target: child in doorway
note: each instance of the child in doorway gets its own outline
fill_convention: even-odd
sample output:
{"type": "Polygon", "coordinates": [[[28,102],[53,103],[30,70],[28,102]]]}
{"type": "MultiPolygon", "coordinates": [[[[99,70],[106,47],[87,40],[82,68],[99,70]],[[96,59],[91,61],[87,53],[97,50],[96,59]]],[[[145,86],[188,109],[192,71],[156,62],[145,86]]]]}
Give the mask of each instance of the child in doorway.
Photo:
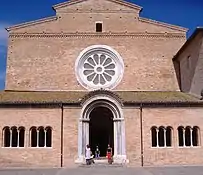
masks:
{"type": "Polygon", "coordinates": [[[100,151],[98,146],[96,146],[95,154],[95,158],[98,159],[100,156],[100,151]]]}

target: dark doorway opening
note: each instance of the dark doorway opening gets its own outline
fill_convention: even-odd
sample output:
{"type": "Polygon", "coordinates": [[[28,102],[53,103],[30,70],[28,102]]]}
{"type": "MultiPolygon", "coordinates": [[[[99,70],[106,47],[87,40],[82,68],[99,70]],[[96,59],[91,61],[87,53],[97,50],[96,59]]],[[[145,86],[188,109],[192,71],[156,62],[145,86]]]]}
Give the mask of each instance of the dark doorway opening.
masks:
{"type": "Polygon", "coordinates": [[[113,151],[114,143],[113,124],[113,116],[112,111],[105,107],[95,107],[90,114],[89,134],[89,142],[93,153],[95,156],[95,152],[96,146],[99,146],[100,152],[100,157],[105,157],[106,155],[107,147],[109,143],[112,148],[112,152],[113,151]]]}

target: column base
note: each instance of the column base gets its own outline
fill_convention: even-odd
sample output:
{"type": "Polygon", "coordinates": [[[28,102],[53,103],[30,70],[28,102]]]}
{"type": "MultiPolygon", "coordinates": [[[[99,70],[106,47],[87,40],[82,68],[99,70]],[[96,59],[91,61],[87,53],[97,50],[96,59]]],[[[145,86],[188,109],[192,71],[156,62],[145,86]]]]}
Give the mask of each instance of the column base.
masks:
{"type": "Polygon", "coordinates": [[[128,164],[129,162],[129,161],[126,157],[126,155],[117,155],[113,157],[113,159],[114,163],[119,164],[128,164]]]}
{"type": "Polygon", "coordinates": [[[82,164],[86,162],[84,156],[83,157],[82,155],[78,157],[75,161],[76,164],[82,164]]]}

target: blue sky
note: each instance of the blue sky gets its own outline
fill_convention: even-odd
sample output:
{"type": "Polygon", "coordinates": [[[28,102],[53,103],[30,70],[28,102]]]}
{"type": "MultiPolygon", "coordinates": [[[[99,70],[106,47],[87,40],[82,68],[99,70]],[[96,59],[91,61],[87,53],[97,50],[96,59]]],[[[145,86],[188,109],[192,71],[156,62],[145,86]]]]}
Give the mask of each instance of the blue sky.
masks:
{"type": "MultiPolygon", "coordinates": [[[[24,22],[38,19],[46,17],[55,15],[55,14],[51,7],[53,5],[61,2],[65,2],[65,0],[18,0],[20,1],[14,0],[2,0],[0,7],[0,89],[4,89],[5,74],[6,68],[6,63],[7,41],[7,33],[4,28],[12,25],[24,22]]],[[[143,10],[140,16],[144,17],[164,22],[181,26],[185,27],[189,29],[188,38],[197,26],[203,26],[203,0],[127,0],[130,2],[134,3],[143,7],[143,10]]]]}

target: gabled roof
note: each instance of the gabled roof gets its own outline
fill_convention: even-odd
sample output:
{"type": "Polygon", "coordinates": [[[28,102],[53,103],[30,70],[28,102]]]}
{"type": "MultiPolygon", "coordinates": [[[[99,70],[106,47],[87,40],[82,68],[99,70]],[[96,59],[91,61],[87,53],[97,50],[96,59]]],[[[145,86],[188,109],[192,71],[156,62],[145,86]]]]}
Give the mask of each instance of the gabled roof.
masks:
{"type": "Polygon", "coordinates": [[[160,26],[169,28],[175,30],[182,31],[183,32],[187,32],[188,30],[188,28],[183,27],[176,25],[171,24],[163,22],[150,19],[149,18],[139,17],[138,19],[143,22],[144,22],[160,26]]]}
{"type": "Polygon", "coordinates": [[[36,24],[40,24],[45,22],[54,21],[52,20],[57,20],[57,17],[55,16],[50,16],[52,17],[48,17],[36,20],[23,23],[11,26],[6,28],[7,32],[8,31],[15,29],[21,28],[29,26],[36,24]]]}
{"type": "MultiPolygon", "coordinates": [[[[85,97],[86,100],[86,98],[90,92],[84,91],[1,91],[0,94],[0,105],[19,104],[80,104],[85,97]]],[[[186,93],[174,91],[139,91],[112,91],[113,95],[114,94],[122,100],[123,104],[203,104],[203,101],[196,97],[186,93]]],[[[103,94],[105,93],[101,93],[101,95],[103,94]]]]}
{"type": "MultiPolygon", "coordinates": [[[[107,1],[113,2],[115,3],[126,6],[127,7],[132,8],[138,10],[140,10],[141,12],[142,8],[142,7],[139,6],[129,2],[121,0],[104,0],[107,1]]],[[[87,0],[69,0],[69,1],[57,4],[53,6],[54,11],[55,10],[61,8],[65,6],[71,5],[79,3],[86,1],[89,1],[87,0]]]]}
{"type": "MultiPolygon", "coordinates": [[[[49,17],[37,20],[27,22],[19,24],[12,26],[6,28],[7,31],[9,31],[13,30],[30,26],[43,23],[52,21],[57,20],[57,16],[51,16],[53,17],[49,17]]],[[[186,28],[162,22],[153,20],[147,18],[139,17],[139,19],[140,21],[156,25],[169,28],[183,32],[185,32],[189,29],[186,28]]],[[[123,5],[127,7],[141,11],[142,9],[143,8],[139,6],[132,3],[121,0],[106,0],[104,1],[108,1],[123,5]]],[[[68,1],[54,5],[53,8],[55,10],[63,7],[66,6],[72,5],[86,1],[89,1],[87,0],[71,0],[69,1],[68,1]]]]}
{"type": "Polygon", "coordinates": [[[185,43],[180,49],[177,53],[173,58],[174,62],[178,57],[187,47],[194,39],[198,34],[202,32],[203,34],[203,27],[197,27],[193,33],[185,43]]]}

